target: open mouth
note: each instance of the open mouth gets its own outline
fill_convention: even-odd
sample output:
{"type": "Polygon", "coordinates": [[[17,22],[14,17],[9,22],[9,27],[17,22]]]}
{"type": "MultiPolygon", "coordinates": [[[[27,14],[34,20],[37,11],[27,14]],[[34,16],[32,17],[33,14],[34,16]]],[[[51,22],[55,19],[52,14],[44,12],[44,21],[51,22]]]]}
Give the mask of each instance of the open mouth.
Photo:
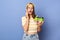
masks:
{"type": "Polygon", "coordinates": [[[31,12],[33,11],[28,11],[31,12]]]}

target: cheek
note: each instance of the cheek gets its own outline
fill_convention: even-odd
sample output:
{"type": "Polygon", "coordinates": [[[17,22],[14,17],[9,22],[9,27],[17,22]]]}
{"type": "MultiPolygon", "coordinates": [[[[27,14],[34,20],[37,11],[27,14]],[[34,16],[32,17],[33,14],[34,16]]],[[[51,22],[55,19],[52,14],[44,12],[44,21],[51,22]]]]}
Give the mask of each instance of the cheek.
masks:
{"type": "Polygon", "coordinates": [[[33,12],[33,9],[30,10],[33,12]]]}
{"type": "Polygon", "coordinates": [[[28,7],[28,11],[33,11],[33,9],[29,8],[28,7]]]}
{"type": "Polygon", "coordinates": [[[28,9],[28,13],[30,10],[31,9],[28,9]]]}

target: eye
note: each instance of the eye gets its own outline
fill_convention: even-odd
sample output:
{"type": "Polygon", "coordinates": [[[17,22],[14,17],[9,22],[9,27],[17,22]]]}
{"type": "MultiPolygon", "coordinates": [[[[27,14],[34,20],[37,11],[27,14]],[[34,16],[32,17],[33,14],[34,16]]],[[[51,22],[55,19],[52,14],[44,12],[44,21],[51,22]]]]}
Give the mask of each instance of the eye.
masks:
{"type": "Polygon", "coordinates": [[[27,8],[30,9],[30,7],[27,8]]]}

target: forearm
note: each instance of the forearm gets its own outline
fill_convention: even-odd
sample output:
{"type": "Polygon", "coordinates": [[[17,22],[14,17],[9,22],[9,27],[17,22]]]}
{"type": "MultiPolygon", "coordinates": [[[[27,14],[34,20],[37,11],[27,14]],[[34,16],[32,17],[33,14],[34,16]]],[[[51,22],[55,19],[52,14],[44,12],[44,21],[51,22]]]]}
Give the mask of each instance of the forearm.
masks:
{"type": "Polygon", "coordinates": [[[43,22],[39,23],[38,23],[37,27],[38,25],[37,31],[40,32],[42,28],[41,27],[43,24],[43,22]]]}
{"type": "Polygon", "coordinates": [[[27,32],[29,27],[29,21],[27,19],[26,22],[24,26],[24,31],[27,32]]]}
{"type": "Polygon", "coordinates": [[[38,24],[37,32],[40,32],[41,30],[41,26],[39,25],[38,24]]]}

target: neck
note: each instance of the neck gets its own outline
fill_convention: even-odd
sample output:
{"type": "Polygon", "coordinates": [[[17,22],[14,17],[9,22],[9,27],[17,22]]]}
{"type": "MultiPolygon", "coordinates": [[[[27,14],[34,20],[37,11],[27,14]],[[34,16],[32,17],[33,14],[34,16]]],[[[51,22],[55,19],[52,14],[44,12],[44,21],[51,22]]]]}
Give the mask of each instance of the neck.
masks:
{"type": "Polygon", "coordinates": [[[33,18],[31,14],[30,17],[31,18],[33,18]]]}

